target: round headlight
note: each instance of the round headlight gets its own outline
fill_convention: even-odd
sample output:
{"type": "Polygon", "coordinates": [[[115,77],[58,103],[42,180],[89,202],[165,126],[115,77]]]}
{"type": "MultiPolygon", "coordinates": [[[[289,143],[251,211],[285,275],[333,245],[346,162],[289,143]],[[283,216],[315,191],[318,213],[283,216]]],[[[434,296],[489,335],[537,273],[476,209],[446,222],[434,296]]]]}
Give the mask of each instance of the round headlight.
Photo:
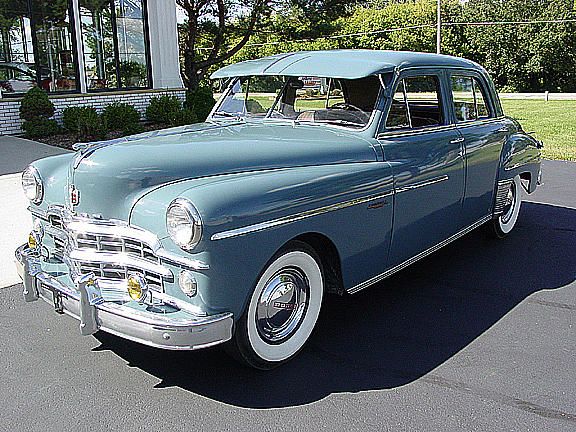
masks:
{"type": "Polygon", "coordinates": [[[169,206],[166,215],[166,223],[168,232],[173,241],[183,249],[189,250],[195,247],[201,239],[202,231],[202,222],[199,214],[197,210],[190,201],[182,198],[176,198],[169,206]]]}
{"type": "Polygon", "coordinates": [[[24,192],[25,196],[33,203],[38,204],[42,201],[43,195],[43,188],[42,181],[38,172],[33,166],[28,166],[24,171],[22,175],[22,185],[24,192]]]}

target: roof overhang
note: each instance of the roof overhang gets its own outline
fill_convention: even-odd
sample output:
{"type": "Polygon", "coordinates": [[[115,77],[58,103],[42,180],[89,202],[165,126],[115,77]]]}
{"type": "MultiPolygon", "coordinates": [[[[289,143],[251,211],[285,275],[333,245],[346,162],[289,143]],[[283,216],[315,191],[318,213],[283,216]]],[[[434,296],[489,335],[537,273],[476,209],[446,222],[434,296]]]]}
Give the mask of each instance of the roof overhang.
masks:
{"type": "Polygon", "coordinates": [[[338,50],[332,51],[308,51],[280,54],[253,60],[245,61],[223,67],[211,75],[211,79],[261,75],[302,76],[312,76],[348,79],[356,79],[387,72],[393,71],[397,65],[383,62],[366,50],[349,50],[345,53],[338,50]]]}

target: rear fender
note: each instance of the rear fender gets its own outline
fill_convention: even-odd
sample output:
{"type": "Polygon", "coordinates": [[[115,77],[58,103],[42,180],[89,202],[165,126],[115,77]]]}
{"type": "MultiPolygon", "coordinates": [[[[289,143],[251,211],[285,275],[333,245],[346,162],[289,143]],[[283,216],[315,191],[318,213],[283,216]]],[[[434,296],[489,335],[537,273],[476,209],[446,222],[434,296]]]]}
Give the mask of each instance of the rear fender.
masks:
{"type": "Polygon", "coordinates": [[[502,151],[498,176],[499,181],[507,180],[513,178],[518,175],[524,180],[528,180],[527,192],[531,193],[535,191],[540,177],[541,161],[541,149],[543,144],[532,136],[520,130],[509,136],[504,146],[502,151]]]}

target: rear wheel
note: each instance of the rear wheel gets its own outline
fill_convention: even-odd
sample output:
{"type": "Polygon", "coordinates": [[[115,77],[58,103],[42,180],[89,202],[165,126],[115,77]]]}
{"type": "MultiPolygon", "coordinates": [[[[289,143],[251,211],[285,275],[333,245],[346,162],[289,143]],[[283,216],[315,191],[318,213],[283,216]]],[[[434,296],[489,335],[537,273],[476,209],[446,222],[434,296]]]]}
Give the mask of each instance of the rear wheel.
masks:
{"type": "Polygon", "coordinates": [[[506,197],[505,207],[504,207],[503,212],[490,222],[490,233],[497,238],[505,238],[512,230],[516,223],[520,209],[522,200],[521,191],[522,187],[521,184],[520,177],[516,176],[510,184],[506,197]]]}
{"type": "Polygon", "coordinates": [[[238,321],[234,337],[230,344],[229,349],[233,356],[249,366],[265,370],[274,368],[288,361],[300,351],[310,336],[318,318],[323,298],[324,284],[320,262],[315,251],[303,242],[292,242],[273,258],[259,278],[244,314],[238,321]]]}

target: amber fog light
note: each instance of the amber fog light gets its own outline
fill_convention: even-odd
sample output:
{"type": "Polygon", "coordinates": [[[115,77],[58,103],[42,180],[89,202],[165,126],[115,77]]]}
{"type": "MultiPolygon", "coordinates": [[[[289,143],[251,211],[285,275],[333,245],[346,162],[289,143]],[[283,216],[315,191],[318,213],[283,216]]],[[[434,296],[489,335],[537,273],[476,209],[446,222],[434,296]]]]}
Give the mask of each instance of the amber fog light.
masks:
{"type": "Polygon", "coordinates": [[[137,301],[143,301],[145,298],[148,290],[146,282],[142,275],[135,274],[134,275],[130,275],[127,281],[127,287],[128,293],[131,299],[137,301]]]}
{"type": "Polygon", "coordinates": [[[28,247],[31,249],[35,249],[40,246],[40,242],[38,234],[33,231],[29,233],[28,240],[28,247]]]}
{"type": "Polygon", "coordinates": [[[179,284],[180,288],[188,297],[192,297],[196,295],[197,291],[197,283],[196,279],[190,271],[184,270],[180,272],[179,279],[179,284]]]}

